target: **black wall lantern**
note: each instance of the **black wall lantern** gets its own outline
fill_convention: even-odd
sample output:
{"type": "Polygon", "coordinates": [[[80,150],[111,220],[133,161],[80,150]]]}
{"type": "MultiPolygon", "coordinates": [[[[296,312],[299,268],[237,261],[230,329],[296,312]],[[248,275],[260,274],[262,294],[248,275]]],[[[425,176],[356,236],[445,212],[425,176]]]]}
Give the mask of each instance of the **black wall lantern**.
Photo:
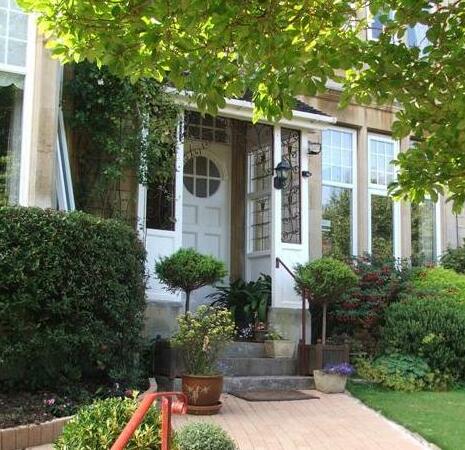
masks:
{"type": "Polygon", "coordinates": [[[286,183],[289,177],[289,173],[291,169],[291,167],[288,161],[286,160],[282,160],[282,161],[278,163],[275,169],[276,175],[274,178],[273,183],[275,188],[278,189],[283,189],[286,185],[286,183]]]}

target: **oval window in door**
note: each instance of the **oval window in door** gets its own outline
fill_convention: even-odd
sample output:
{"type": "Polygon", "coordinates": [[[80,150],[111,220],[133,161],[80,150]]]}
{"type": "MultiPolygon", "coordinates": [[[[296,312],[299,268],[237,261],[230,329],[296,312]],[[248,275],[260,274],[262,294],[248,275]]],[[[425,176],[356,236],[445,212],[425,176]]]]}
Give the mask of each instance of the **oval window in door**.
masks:
{"type": "Polygon", "coordinates": [[[184,176],[183,180],[185,188],[193,195],[199,198],[205,198],[214,195],[219,189],[221,181],[221,177],[219,169],[215,163],[210,159],[204,156],[196,156],[186,160],[184,167],[184,176]]]}

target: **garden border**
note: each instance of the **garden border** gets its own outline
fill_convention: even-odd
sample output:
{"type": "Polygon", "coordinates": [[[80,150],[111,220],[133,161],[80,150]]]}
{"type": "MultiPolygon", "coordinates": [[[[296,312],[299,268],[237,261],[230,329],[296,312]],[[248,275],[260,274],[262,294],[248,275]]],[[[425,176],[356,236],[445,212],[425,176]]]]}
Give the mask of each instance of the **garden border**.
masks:
{"type": "Polygon", "coordinates": [[[65,424],[74,416],[68,416],[37,424],[22,425],[16,427],[1,429],[0,432],[0,448],[3,450],[22,450],[31,447],[51,444],[62,434],[65,424]]]}

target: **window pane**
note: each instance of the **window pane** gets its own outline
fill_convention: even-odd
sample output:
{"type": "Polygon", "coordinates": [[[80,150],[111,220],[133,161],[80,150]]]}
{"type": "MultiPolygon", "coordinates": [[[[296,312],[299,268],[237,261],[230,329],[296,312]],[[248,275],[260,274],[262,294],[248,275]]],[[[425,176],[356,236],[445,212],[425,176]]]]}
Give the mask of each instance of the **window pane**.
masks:
{"type": "Polygon", "coordinates": [[[218,169],[216,165],[212,162],[214,161],[209,161],[209,176],[212,177],[216,178],[220,178],[220,174],[218,169]]]}
{"type": "Polygon", "coordinates": [[[207,197],[207,179],[205,178],[197,178],[195,183],[196,185],[195,189],[196,189],[195,193],[197,197],[203,198],[207,197]]]}
{"type": "Polygon", "coordinates": [[[6,39],[0,37],[0,63],[5,63],[6,41],[6,39]]]}
{"type": "Polygon", "coordinates": [[[270,249],[271,216],[270,215],[270,195],[268,195],[263,197],[253,200],[251,206],[251,230],[250,237],[251,241],[249,249],[254,252],[261,251],[266,251],[270,249]]]}
{"type": "Polygon", "coordinates": [[[0,36],[6,36],[7,30],[7,18],[8,14],[6,10],[4,10],[0,9],[0,36]]]}
{"type": "Polygon", "coordinates": [[[272,177],[273,171],[273,160],[272,156],[273,144],[273,127],[267,125],[257,124],[247,124],[246,137],[246,148],[248,156],[248,193],[252,193],[267,192],[271,190],[272,177]]]}
{"type": "Polygon", "coordinates": [[[10,8],[14,10],[20,10],[20,9],[16,1],[17,0],[10,0],[10,8]]]}
{"type": "Polygon", "coordinates": [[[11,204],[17,204],[19,199],[19,184],[20,170],[21,148],[21,128],[22,110],[23,92],[13,84],[12,85],[0,88],[0,206],[11,204]]]}
{"type": "Polygon", "coordinates": [[[193,174],[194,172],[194,158],[190,158],[184,165],[184,173],[187,174],[193,174]]]}
{"type": "Polygon", "coordinates": [[[26,66],[26,42],[18,41],[10,39],[8,41],[7,60],[7,64],[19,66],[26,66]]]}
{"type": "Polygon", "coordinates": [[[394,158],[394,142],[387,142],[379,140],[375,138],[370,138],[369,141],[370,165],[371,174],[370,179],[371,183],[379,185],[386,186],[393,180],[394,168],[393,164],[391,162],[394,158]]]}
{"type": "Polygon", "coordinates": [[[380,259],[388,259],[393,257],[394,244],[393,235],[393,203],[391,197],[376,195],[371,195],[371,252],[374,257],[380,259]]]}
{"type": "Polygon", "coordinates": [[[196,166],[195,171],[196,175],[200,175],[205,176],[207,175],[207,158],[206,158],[202,156],[196,158],[196,166]]]}
{"type": "Polygon", "coordinates": [[[15,38],[23,40],[27,40],[27,15],[22,13],[14,12],[10,12],[9,32],[9,36],[15,38]]]}
{"type": "Polygon", "coordinates": [[[373,39],[379,39],[380,36],[383,30],[383,24],[382,24],[380,19],[381,13],[377,13],[373,18],[371,26],[372,30],[371,34],[373,39]]]}
{"type": "Polygon", "coordinates": [[[173,231],[175,224],[175,197],[174,193],[175,189],[174,179],[173,179],[165,183],[160,183],[149,185],[147,192],[146,219],[146,227],[150,229],[155,229],[173,231]]]}
{"type": "Polygon", "coordinates": [[[192,177],[184,176],[183,182],[185,187],[188,191],[190,193],[193,195],[194,195],[194,180],[192,177]]]}
{"type": "Polygon", "coordinates": [[[421,204],[412,204],[411,209],[411,229],[412,263],[421,265],[422,264],[435,262],[436,258],[436,222],[435,205],[431,200],[427,200],[421,204]]]}
{"type": "Polygon", "coordinates": [[[352,254],[352,189],[340,188],[328,186],[322,186],[322,234],[323,246],[322,251],[325,256],[331,255],[338,257],[350,257],[352,254]]]}
{"type": "Polygon", "coordinates": [[[218,189],[220,185],[220,180],[209,179],[209,196],[214,195],[218,189]]]}
{"type": "Polygon", "coordinates": [[[282,128],[281,133],[281,140],[282,160],[287,161],[291,169],[288,174],[288,179],[285,186],[281,192],[282,233],[281,234],[282,242],[289,243],[301,243],[301,180],[300,157],[300,131],[282,128]]]}
{"type": "Polygon", "coordinates": [[[331,171],[323,169],[323,181],[328,181],[341,182],[351,184],[352,182],[352,159],[353,155],[352,142],[352,134],[350,133],[336,130],[327,130],[322,132],[322,151],[323,165],[331,164],[331,171]]]}

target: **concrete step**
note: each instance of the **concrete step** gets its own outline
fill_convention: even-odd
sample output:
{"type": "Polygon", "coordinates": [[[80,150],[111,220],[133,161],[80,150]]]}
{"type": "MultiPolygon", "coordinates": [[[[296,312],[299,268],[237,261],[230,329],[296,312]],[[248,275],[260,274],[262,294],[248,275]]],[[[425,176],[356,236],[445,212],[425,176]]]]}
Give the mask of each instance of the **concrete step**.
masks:
{"type": "Polygon", "coordinates": [[[226,376],[289,376],[296,375],[296,359],[292,358],[250,358],[252,357],[240,358],[237,357],[233,358],[220,358],[218,362],[219,371],[226,376]]]}
{"type": "MultiPolygon", "coordinates": [[[[223,392],[228,393],[236,391],[267,390],[309,390],[315,388],[313,377],[299,376],[252,376],[232,377],[226,376],[224,379],[223,392]]],[[[181,391],[181,378],[169,379],[165,377],[157,377],[157,381],[159,386],[159,391],[163,390],[176,391],[181,391]]]]}
{"type": "Polygon", "coordinates": [[[250,342],[233,342],[227,346],[222,353],[222,358],[244,358],[248,357],[255,358],[260,358],[265,357],[264,347],[264,343],[250,342]]]}

